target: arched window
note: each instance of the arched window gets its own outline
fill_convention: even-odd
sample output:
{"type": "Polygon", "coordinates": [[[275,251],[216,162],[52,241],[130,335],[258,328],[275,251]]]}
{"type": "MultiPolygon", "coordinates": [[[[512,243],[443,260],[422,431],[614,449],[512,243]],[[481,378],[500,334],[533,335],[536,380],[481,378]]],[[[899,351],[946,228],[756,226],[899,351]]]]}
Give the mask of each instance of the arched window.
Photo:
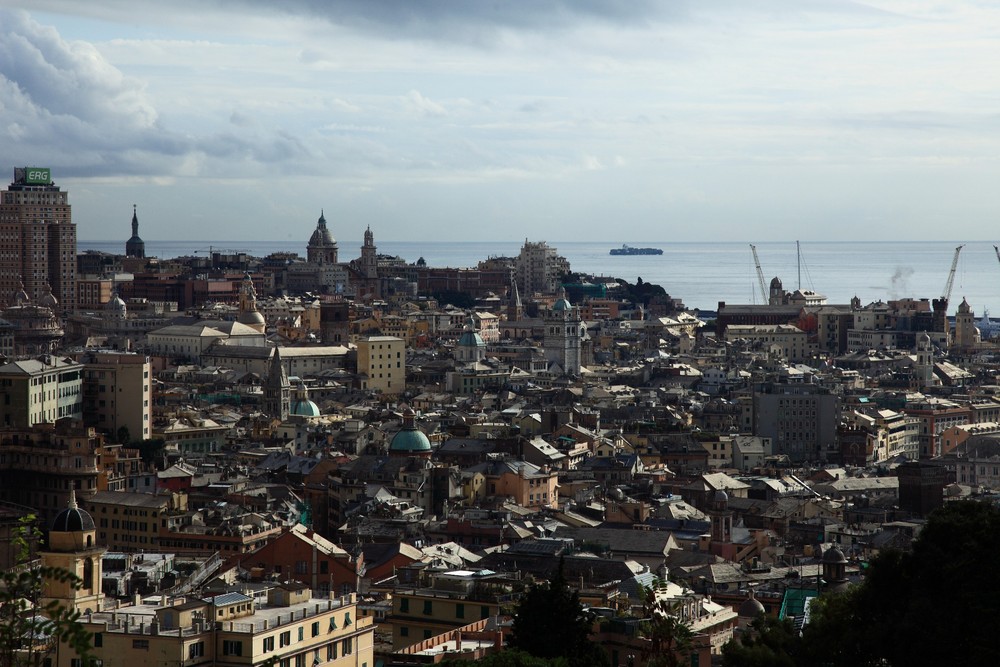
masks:
{"type": "Polygon", "coordinates": [[[93,573],[94,567],[92,558],[88,558],[84,561],[83,568],[83,579],[82,588],[88,591],[92,591],[93,587],[93,573]]]}

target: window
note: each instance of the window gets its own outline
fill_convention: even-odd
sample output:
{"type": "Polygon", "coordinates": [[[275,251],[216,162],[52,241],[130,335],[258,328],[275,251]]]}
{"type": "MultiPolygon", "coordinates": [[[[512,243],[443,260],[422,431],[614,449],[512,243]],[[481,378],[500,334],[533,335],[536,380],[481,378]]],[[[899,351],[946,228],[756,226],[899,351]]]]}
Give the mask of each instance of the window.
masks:
{"type": "Polygon", "coordinates": [[[242,656],[242,642],[237,640],[223,640],[223,655],[228,656],[242,656]]]}
{"type": "Polygon", "coordinates": [[[456,618],[460,619],[465,617],[464,603],[457,603],[455,611],[456,618]]]}
{"type": "Polygon", "coordinates": [[[295,667],[305,667],[305,654],[300,654],[295,656],[295,667]]]}
{"type": "Polygon", "coordinates": [[[132,643],[133,649],[140,649],[149,650],[149,640],[141,639],[135,639],[132,643]]]}
{"type": "Polygon", "coordinates": [[[433,613],[432,600],[424,600],[424,606],[423,611],[424,615],[430,615],[433,613]]]}
{"type": "Polygon", "coordinates": [[[82,667],[82,659],[78,658],[74,658],[69,661],[71,662],[70,663],[71,667],[82,667]]]}
{"type": "Polygon", "coordinates": [[[103,646],[103,634],[98,632],[99,633],[94,633],[93,638],[93,645],[95,648],[99,648],[103,646]]]}
{"type": "Polygon", "coordinates": [[[427,639],[431,638],[433,632],[429,629],[427,629],[423,631],[423,639],[427,639]]]}
{"type": "Polygon", "coordinates": [[[334,642],[327,645],[327,661],[335,660],[337,657],[336,643],[334,642]]]}
{"type": "Polygon", "coordinates": [[[410,602],[409,598],[401,598],[400,603],[400,612],[405,613],[409,612],[409,602],[410,602]]]}
{"type": "Polygon", "coordinates": [[[348,613],[345,613],[344,623],[344,627],[350,626],[352,623],[350,615],[350,612],[346,612],[348,613]]]}
{"type": "Polygon", "coordinates": [[[317,621],[312,623],[311,628],[311,636],[313,637],[318,636],[319,632],[319,622],[317,621]]]}
{"type": "Polygon", "coordinates": [[[280,634],[279,639],[279,647],[289,646],[291,642],[291,631],[285,631],[280,634]]]}
{"type": "Polygon", "coordinates": [[[409,635],[409,627],[407,626],[401,626],[400,629],[400,636],[403,637],[408,637],[409,635]]]}
{"type": "Polygon", "coordinates": [[[265,652],[274,651],[274,636],[264,637],[263,644],[263,651],[265,652]]]}
{"type": "Polygon", "coordinates": [[[188,658],[193,659],[204,656],[204,647],[205,645],[203,641],[189,645],[188,650],[188,658]]]}
{"type": "Polygon", "coordinates": [[[337,627],[336,620],[334,616],[331,616],[330,619],[329,627],[328,628],[328,632],[331,632],[337,629],[337,627]]]}
{"type": "Polygon", "coordinates": [[[349,637],[341,641],[341,654],[345,656],[353,654],[353,638],[349,637]]]}
{"type": "Polygon", "coordinates": [[[302,641],[304,638],[304,626],[300,626],[298,629],[298,641],[302,641]]]}

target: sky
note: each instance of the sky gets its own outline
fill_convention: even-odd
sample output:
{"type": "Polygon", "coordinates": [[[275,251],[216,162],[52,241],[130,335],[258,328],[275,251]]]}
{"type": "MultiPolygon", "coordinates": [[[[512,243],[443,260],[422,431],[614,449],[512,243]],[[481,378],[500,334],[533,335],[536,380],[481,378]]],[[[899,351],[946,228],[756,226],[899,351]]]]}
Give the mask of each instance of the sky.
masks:
{"type": "Polygon", "coordinates": [[[335,238],[358,241],[369,225],[378,241],[469,240],[747,241],[868,239],[989,240],[996,237],[1000,182],[1000,4],[988,1],[667,0],[394,0],[99,0],[0,0],[0,168],[50,166],[56,183],[69,191],[80,240],[126,239],[134,203],[139,209],[140,233],[145,239],[246,240],[307,240],[322,209],[335,238]]]}

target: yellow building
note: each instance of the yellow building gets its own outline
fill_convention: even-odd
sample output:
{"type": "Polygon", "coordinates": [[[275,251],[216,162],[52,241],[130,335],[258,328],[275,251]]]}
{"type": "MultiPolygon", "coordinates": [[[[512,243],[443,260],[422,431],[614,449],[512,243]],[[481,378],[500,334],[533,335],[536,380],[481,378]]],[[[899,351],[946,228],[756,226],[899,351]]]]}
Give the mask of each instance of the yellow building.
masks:
{"type": "MultiPolygon", "coordinates": [[[[87,630],[93,634],[94,655],[104,667],[186,667],[194,665],[300,667],[374,667],[373,638],[373,618],[358,616],[355,594],[328,599],[312,598],[310,589],[300,584],[280,584],[267,591],[266,599],[240,593],[228,593],[203,598],[171,598],[118,608],[112,613],[94,613],[82,619],[87,630]]],[[[79,661],[69,650],[61,650],[57,667],[76,667],[79,661]]]]}
{"type": "Polygon", "coordinates": [[[357,373],[365,378],[363,388],[377,391],[386,394],[401,394],[405,387],[406,368],[405,363],[405,342],[401,338],[389,336],[370,336],[357,341],[357,373]]]}
{"type": "Polygon", "coordinates": [[[435,636],[464,626],[472,622],[498,615],[502,601],[510,597],[510,580],[498,573],[483,573],[464,570],[457,570],[431,574],[431,584],[425,587],[394,590],[392,596],[392,612],[387,622],[392,628],[392,650],[396,651],[435,636]]]}

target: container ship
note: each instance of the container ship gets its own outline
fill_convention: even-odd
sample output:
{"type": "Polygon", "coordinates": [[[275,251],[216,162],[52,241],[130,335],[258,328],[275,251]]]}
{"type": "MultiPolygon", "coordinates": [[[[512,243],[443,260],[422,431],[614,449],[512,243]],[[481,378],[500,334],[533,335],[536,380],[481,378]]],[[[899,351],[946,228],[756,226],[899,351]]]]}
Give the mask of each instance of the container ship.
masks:
{"type": "Polygon", "coordinates": [[[614,248],[610,250],[610,255],[662,255],[663,253],[662,249],[656,248],[640,248],[628,246],[623,244],[621,248],[614,248]]]}

